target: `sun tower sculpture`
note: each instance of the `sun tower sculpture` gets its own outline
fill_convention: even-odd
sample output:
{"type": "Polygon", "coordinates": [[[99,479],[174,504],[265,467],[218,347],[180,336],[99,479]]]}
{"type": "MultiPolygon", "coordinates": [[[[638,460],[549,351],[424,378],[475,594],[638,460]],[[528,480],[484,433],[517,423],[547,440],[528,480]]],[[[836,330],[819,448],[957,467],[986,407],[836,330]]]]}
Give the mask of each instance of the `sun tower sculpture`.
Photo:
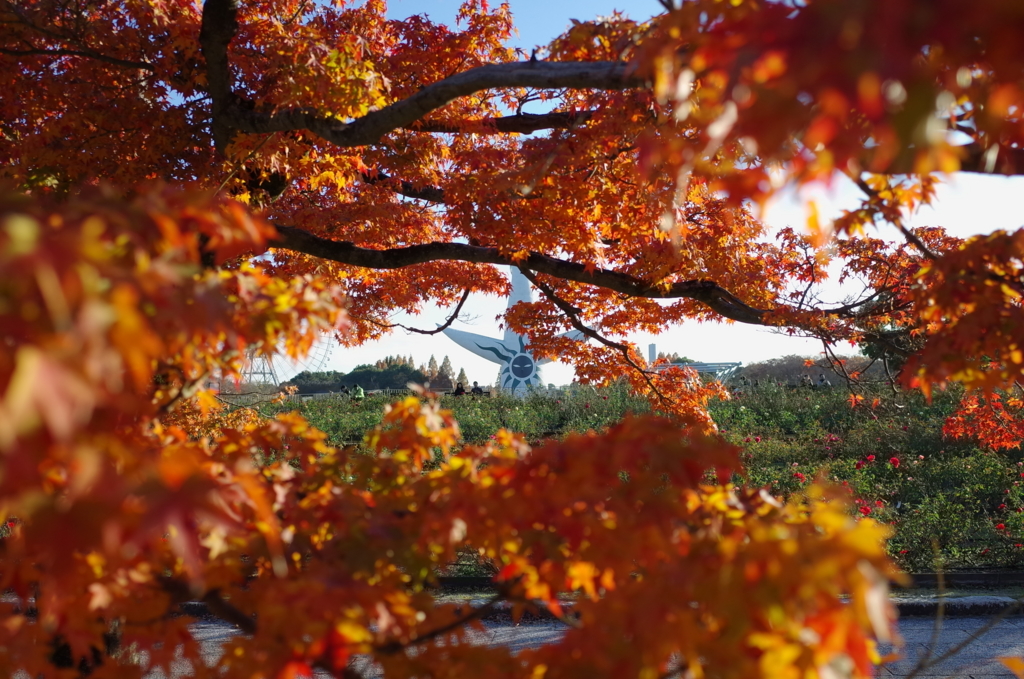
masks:
{"type": "MultiPolygon", "coordinates": [[[[543,388],[540,367],[553,359],[536,359],[529,349],[528,338],[506,328],[503,337],[499,339],[448,328],[442,332],[460,346],[477,355],[501,366],[499,382],[501,388],[521,397],[526,395],[530,389],[543,388]]],[[[511,280],[512,288],[508,303],[508,309],[520,302],[532,302],[532,288],[527,278],[517,268],[511,267],[511,280]]],[[[584,335],[576,330],[559,336],[574,339],[582,339],[584,335]]]]}

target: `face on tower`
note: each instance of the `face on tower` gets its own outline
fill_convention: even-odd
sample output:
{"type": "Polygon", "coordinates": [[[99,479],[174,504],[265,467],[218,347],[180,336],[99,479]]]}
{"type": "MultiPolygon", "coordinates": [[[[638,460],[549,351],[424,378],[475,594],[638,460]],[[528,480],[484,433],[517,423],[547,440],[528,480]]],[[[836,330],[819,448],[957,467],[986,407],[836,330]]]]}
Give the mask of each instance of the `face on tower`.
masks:
{"type": "Polygon", "coordinates": [[[528,380],[534,373],[536,369],[536,365],[532,356],[526,353],[519,353],[512,358],[509,365],[511,375],[521,380],[528,380]]]}

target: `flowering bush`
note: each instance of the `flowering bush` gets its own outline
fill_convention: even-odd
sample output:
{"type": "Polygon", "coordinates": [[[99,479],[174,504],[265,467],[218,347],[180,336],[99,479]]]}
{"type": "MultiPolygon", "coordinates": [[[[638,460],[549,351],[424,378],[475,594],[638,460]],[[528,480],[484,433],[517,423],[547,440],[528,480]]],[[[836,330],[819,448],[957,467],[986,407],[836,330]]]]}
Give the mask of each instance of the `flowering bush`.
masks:
{"type": "MultiPolygon", "coordinates": [[[[932,570],[938,557],[945,568],[1024,566],[1024,508],[1024,462],[1021,451],[982,451],[972,441],[945,439],[941,427],[960,399],[958,393],[938,393],[931,404],[914,395],[901,395],[902,403],[893,404],[891,394],[851,402],[843,389],[819,390],[768,387],[728,401],[711,403],[712,412],[721,432],[732,442],[742,446],[747,481],[753,485],[769,485],[780,497],[803,491],[820,476],[844,486],[854,501],[855,513],[892,525],[895,532],[890,542],[891,555],[907,569],[932,570]]],[[[502,394],[493,398],[444,397],[444,405],[453,411],[468,442],[485,443],[502,427],[519,431],[531,442],[565,437],[572,432],[607,429],[629,412],[647,413],[648,402],[631,396],[627,388],[618,385],[606,389],[574,388],[552,396],[533,395],[521,400],[502,394]]],[[[379,423],[385,399],[371,396],[360,402],[332,399],[264,406],[269,412],[299,408],[314,425],[327,433],[332,444],[360,444],[363,433],[379,423]]]]}

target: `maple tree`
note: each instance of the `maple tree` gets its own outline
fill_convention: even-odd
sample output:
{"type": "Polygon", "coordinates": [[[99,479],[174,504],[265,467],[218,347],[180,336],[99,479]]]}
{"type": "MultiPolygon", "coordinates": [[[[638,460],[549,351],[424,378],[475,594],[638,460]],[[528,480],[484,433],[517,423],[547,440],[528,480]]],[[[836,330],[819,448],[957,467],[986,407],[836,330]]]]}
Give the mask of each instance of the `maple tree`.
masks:
{"type": "Polygon", "coordinates": [[[952,433],[997,425],[1015,441],[1024,354],[1020,338],[1024,231],[963,240],[903,225],[906,212],[932,200],[938,171],[1021,173],[1023,8],[1011,0],[880,0],[791,3],[687,1],[642,24],[617,17],[577,23],[533,59],[521,61],[505,43],[514,28],[508,6],[467,1],[454,29],[422,17],[388,20],[383,1],[325,4],[300,0],[103,2],[0,0],[0,179],[6,183],[0,208],[0,513],[8,523],[0,551],[0,586],[17,597],[1,605],[0,669],[46,676],[140,676],[146,668],[106,656],[103,637],[116,625],[122,647],[145,650],[149,665],[165,668],[178,652],[207,674],[185,619],[166,615],[191,598],[249,634],[229,641],[217,676],[307,676],[314,667],[352,676],[355,655],[370,654],[389,675],[504,676],[775,676],[870,675],[875,641],[891,634],[882,528],[852,518],[840,498],[817,486],[782,504],[760,489],[732,485],[739,452],[718,437],[702,405],[725,394],[679,367],[650,373],[622,335],[693,318],[786,327],[836,342],[851,340],[901,358],[908,386],[960,381],[972,390],[952,433]],[[469,293],[508,290],[496,264],[518,266],[542,294],[539,302],[515,306],[505,321],[530,336],[534,353],[570,359],[582,380],[604,382],[621,375],[673,419],[631,419],[601,435],[578,436],[531,449],[507,431],[484,447],[460,445],[457,424],[428,398],[401,400],[366,438],[373,456],[335,449],[296,414],[265,421],[246,409],[226,412],[203,386],[211,375],[237,375],[250,351],[304,353],[324,331],[355,344],[390,332],[392,314],[436,302],[459,309],[469,293]],[[578,624],[558,645],[518,654],[468,643],[467,627],[498,602],[540,603],[559,615],[565,591],[579,591],[578,624]],[[865,195],[829,229],[812,209],[809,235],[769,232],[748,207],[785,184],[828,181],[847,174],[865,195]],[[468,612],[437,605],[427,589],[433,569],[467,544],[502,565],[494,602],[468,612]],[[838,308],[816,302],[826,269],[837,257],[866,291],[838,308]],[[893,225],[903,240],[893,245],[862,232],[870,225],[893,225]],[[569,328],[582,332],[592,344],[557,336],[569,328]]]}

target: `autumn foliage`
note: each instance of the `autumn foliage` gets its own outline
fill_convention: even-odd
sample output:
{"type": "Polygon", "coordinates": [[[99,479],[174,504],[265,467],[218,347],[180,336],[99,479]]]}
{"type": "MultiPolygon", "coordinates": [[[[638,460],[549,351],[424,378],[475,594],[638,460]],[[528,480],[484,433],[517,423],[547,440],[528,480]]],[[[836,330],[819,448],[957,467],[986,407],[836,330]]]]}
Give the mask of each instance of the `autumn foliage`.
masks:
{"type": "Polygon", "coordinates": [[[875,641],[892,635],[882,530],[821,486],[783,505],[763,490],[739,485],[738,450],[719,437],[703,405],[726,394],[683,370],[651,371],[622,336],[692,318],[775,326],[870,347],[900,366],[907,386],[961,381],[972,390],[956,434],[999,427],[1020,437],[1022,235],[999,233],[962,242],[936,229],[907,229],[903,212],[933,200],[936,171],[1020,172],[1024,13],[1017,2],[892,1],[686,2],[643,24],[615,17],[577,24],[524,62],[505,43],[514,28],[508,7],[467,1],[452,28],[421,17],[387,19],[383,2],[325,4],[297,0],[99,3],[0,0],[0,516],[5,522],[0,561],[0,671],[41,676],[139,676],[183,653],[199,675],[299,677],[317,668],[351,678],[369,655],[391,676],[823,676],[872,674],[875,641]],[[543,295],[511,311],[506,322],[530,336],[535,353],[568,356],[585,380],[602,384],[622,376],[669,419],[629,419],[609,431],[530,448],[507,431],[486,447],[462,445],[456,423],[426,395],[393,404],[382,427],[366,434],[372,456],[332,448],[301,418],[225,411],[205,383],[237,375],[252,352],[304,353],[324,334],[352,345],[387,333],[393,313],[508,288],[496,265],[519,266],[543,295]],[[862,205],[828,222],[812,208],[808,234],[769,232],[750,208],[785,184],[831,180],[842,172],[864,191],[862,205]],[[467,629],[499,602],[564,614],[565,593],[577,592],[571,629],[559,644],[522,653],[472,644],[467,629]],[[437,605],[428,588],[435,569],[461,548],[473,548],[502,566],[494,601],[477,610],[437,605]],[[248,634],[230,640],[216,670],[206,670],[179,606],[192,599],[248,634]],[[838,308],[817,304],[819,286],[836,257],[865,293],[838,308]],[[896,245],[864,231],[895,225],[896,245]],[[584,333],[588,343],[557,337],[568,328],[584,333]]]}

